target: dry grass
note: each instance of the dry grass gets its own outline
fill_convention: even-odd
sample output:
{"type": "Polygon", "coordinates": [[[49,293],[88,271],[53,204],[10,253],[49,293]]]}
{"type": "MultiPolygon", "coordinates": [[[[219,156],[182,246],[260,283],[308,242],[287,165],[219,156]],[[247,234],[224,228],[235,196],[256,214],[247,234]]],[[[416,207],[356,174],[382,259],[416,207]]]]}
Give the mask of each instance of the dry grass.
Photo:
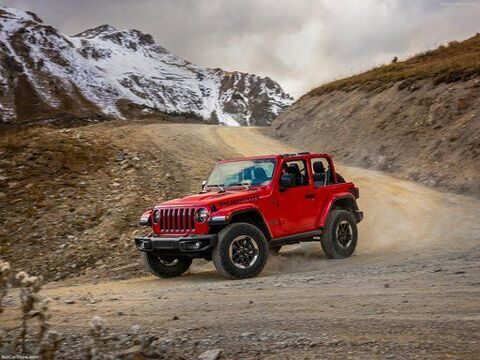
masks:
{"type": "Polygon", "coordinates": [[[390,86],[397,82],[405,80],[409,85],[418,80],[429,78],[434,79],[435,84],[459,81],[464,81],[476,76],[480,75],[480,34],[477,34],[473,37],[461,42],[451,42],[447,45],[443,45],[434,50],[427,51],[417,55],[405,61],[392,63],[387,65],[383,65],[366,72],[350,77],[332,82],[321,86],[309,92],[304,96],[318,96],[336,90],[340,90],[349,91],[360,88],[369,91],[381,89],[386,86],[390,86]]]}
{"type": "MultiPolygon", "coordinates": [[[[9,347],[12,353],[19,351],[23,354],[27,352],[27,342],[33,343],[35,347],[41,348],[45,355],[53,349],[53,356],[59,340],[55,334],[49,331],[49,327],[48,320],[50,316],[48,312],[48,299],[40,296],[39,293],[42,283],[42,277],[31,276],[22,271],[17,273],[13,279],[9,263],[0,260],[0,313],[3,312],[2,302],[8,291],[14,285],[18,286],[20,291],[20,326],[9,329],[1,335],[9,334],[14,335],[9,347]],[[38,321],[38,330],[36,334],[30,325],[31,320],[36,318],[38,321]]],[[[0,353],[6,350],[4,342],[4,336],[0,336],[0,353]]],[[[42,356],[41,359],[53,359],[53,357],[46,356],[42,356]]]]}
{"type": "Polygon", "coordinates": [[[40,295],[43,278],[32,276],[25,272],[21,271],[14,276],[9,263],[0,260],[0,314],[3,313],[4,308],[2,303],[10,288],[15,286],[19,288],[20,306],[19,326],[7,328],[0,327],[0,354],[17,354],[21,357],[37,358],[41,360],[53,360],[57,358],[71,358],[74,353],[76,358],[84,358],[94,360],[107,360],[120,358],[125,359],[185,359],[174,352],[169,351],[157,337],[140,331],[140,326],[134,324],[124,336],[130,337],[132,346],[127,347],[111,340],[118,339],[118,335],[114,334],[106,327],[103,319],[95,315],[90,322],[88,337],[76,333],[79,341],[76,349],[68,348],[63,341],[64,337],[59,331],[51,330],[48,321],[50,317],[48,304],[49,299],[40,295]],[[36,318],[39,326],[33,327],[31,322],[36,318]],[[60,354],[62,344],[66,353],[60,354]]]}

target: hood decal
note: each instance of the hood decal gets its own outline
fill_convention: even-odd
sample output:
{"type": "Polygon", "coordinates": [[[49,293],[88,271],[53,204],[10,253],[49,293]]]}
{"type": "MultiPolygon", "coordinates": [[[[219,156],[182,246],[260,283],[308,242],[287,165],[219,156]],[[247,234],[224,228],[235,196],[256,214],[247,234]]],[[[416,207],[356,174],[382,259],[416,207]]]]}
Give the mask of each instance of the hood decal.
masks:
{"type": "Polygon", "coordinates": [[[260,198],[257,196],[251,196],[247,197],[234,199],[228,201],[224,201],[219,203],[220,206],[230,206],[239,204],[246,203],[258,200],[260,198]]]}

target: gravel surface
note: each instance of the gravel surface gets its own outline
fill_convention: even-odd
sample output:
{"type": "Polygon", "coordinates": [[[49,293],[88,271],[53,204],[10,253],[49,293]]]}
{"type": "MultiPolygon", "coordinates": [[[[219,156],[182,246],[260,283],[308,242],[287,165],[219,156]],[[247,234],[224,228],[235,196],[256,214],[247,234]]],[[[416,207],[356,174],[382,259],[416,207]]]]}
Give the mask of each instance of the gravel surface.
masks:
{"type": "MultiPolygon", "coordinates": [[[[284,247],[278,255],[270,257],[266,268],[258,278],[236,281],[221,279],[210,263],[196,260],[188,273],[176,279],[161,280],[138,271],[136,278],[113,280],[107,271],[95,270],[45,285],[42,294],[51,298],[52,327],[64,334],[61,357],[66,359],[83,358],[90,318],[97,315],[104,318],[109,335],[106,348],[121,357],[129,356],[142,342],[149,342],[157,358],[214,359],[329,359],[444,358],[477,359],[480,347],[480,229],[478,223],[479,200],[436,191],[422,185],[393,178],[377,172],[341,166],[339,171],[348,179],[354,179],[361,189],[360,207],[365,211],[365,219],[359,226],[360,233],[358,251],[350,258],[342,260],[326,260],[318,243],[284,247]]],[[[191,125],[188,135],[181,134],[182,125],[143,125],[139,130],[155,138],[157,134],[176,133],[176,142],[165,142],[165,146],[196,147],[190,136],[203,140],[201,144],[235,154],[292,152],[293,149],[263,135],[260,129],[237,129],[191,125]]],[[[14,289],[5,300],[6,309],[0,328],[18,324],[18,301],[14,289]]],[[[139,266],[138,256],[132,245],[130,266],[139,266]]],[[[193,166],[186,157],[184,166],[193,166]]],[[[109,259],[104,257],[105,265],[109,268],[109,259]]]]}

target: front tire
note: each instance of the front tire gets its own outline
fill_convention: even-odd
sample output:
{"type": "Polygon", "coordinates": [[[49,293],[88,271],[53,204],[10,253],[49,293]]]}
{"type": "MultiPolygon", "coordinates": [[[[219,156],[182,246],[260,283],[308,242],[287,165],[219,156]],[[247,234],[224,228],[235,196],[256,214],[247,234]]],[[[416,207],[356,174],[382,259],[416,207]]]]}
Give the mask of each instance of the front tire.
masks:
{"type": "Polygon", "coordinates": [[[321,239],[321,245],[324,252],[328,258],[339,259],[345,258],[351,256],[355,250],[358,236],[357,225],[355,218],[349,211],[343,210],[332,210],[329,215],[328,220],[321,239]]]}
{"type": "Polygon", "coordinates": [[[214,265],[218,272],[223,276],[230,279],[234,279],[249,278],[257,276],[263,269],[266,263],[268,256],[268,243],[262,231],[252,224],[246,223],[235,223],[229,225],[220,231],[218,235],[218,241],[212,255],[214,265]]]}
{"type": "Polygon", "coordinates": [[[166,256],[153,252],[142,252],[142,256],[145,265],[148,271],[157,276],[161,278],[168,278],[177,277],[181,275],[188,270],[192,262],[192,258],[180,257],[179,258],[166,256]]]}

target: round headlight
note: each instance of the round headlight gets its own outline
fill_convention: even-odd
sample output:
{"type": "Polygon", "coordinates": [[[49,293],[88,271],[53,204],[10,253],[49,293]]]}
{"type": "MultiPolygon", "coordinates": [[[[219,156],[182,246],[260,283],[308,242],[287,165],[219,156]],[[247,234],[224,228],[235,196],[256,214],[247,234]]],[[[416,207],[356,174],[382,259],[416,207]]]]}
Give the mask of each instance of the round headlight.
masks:
{"type": "Polygon", "coordinates": [[[159,210],[155,210],[153,214],[153,217],[154,223],[158,223],[160,219],[160,214],[159,210]]]}
{"type": "Polygon", "coordinates": [[[208,216],[208,212],[207,209],[203,208],[201,208],[197,210],[195,214],[195,219],[198,223],[202,223],[206,221],[208,216]]]}

